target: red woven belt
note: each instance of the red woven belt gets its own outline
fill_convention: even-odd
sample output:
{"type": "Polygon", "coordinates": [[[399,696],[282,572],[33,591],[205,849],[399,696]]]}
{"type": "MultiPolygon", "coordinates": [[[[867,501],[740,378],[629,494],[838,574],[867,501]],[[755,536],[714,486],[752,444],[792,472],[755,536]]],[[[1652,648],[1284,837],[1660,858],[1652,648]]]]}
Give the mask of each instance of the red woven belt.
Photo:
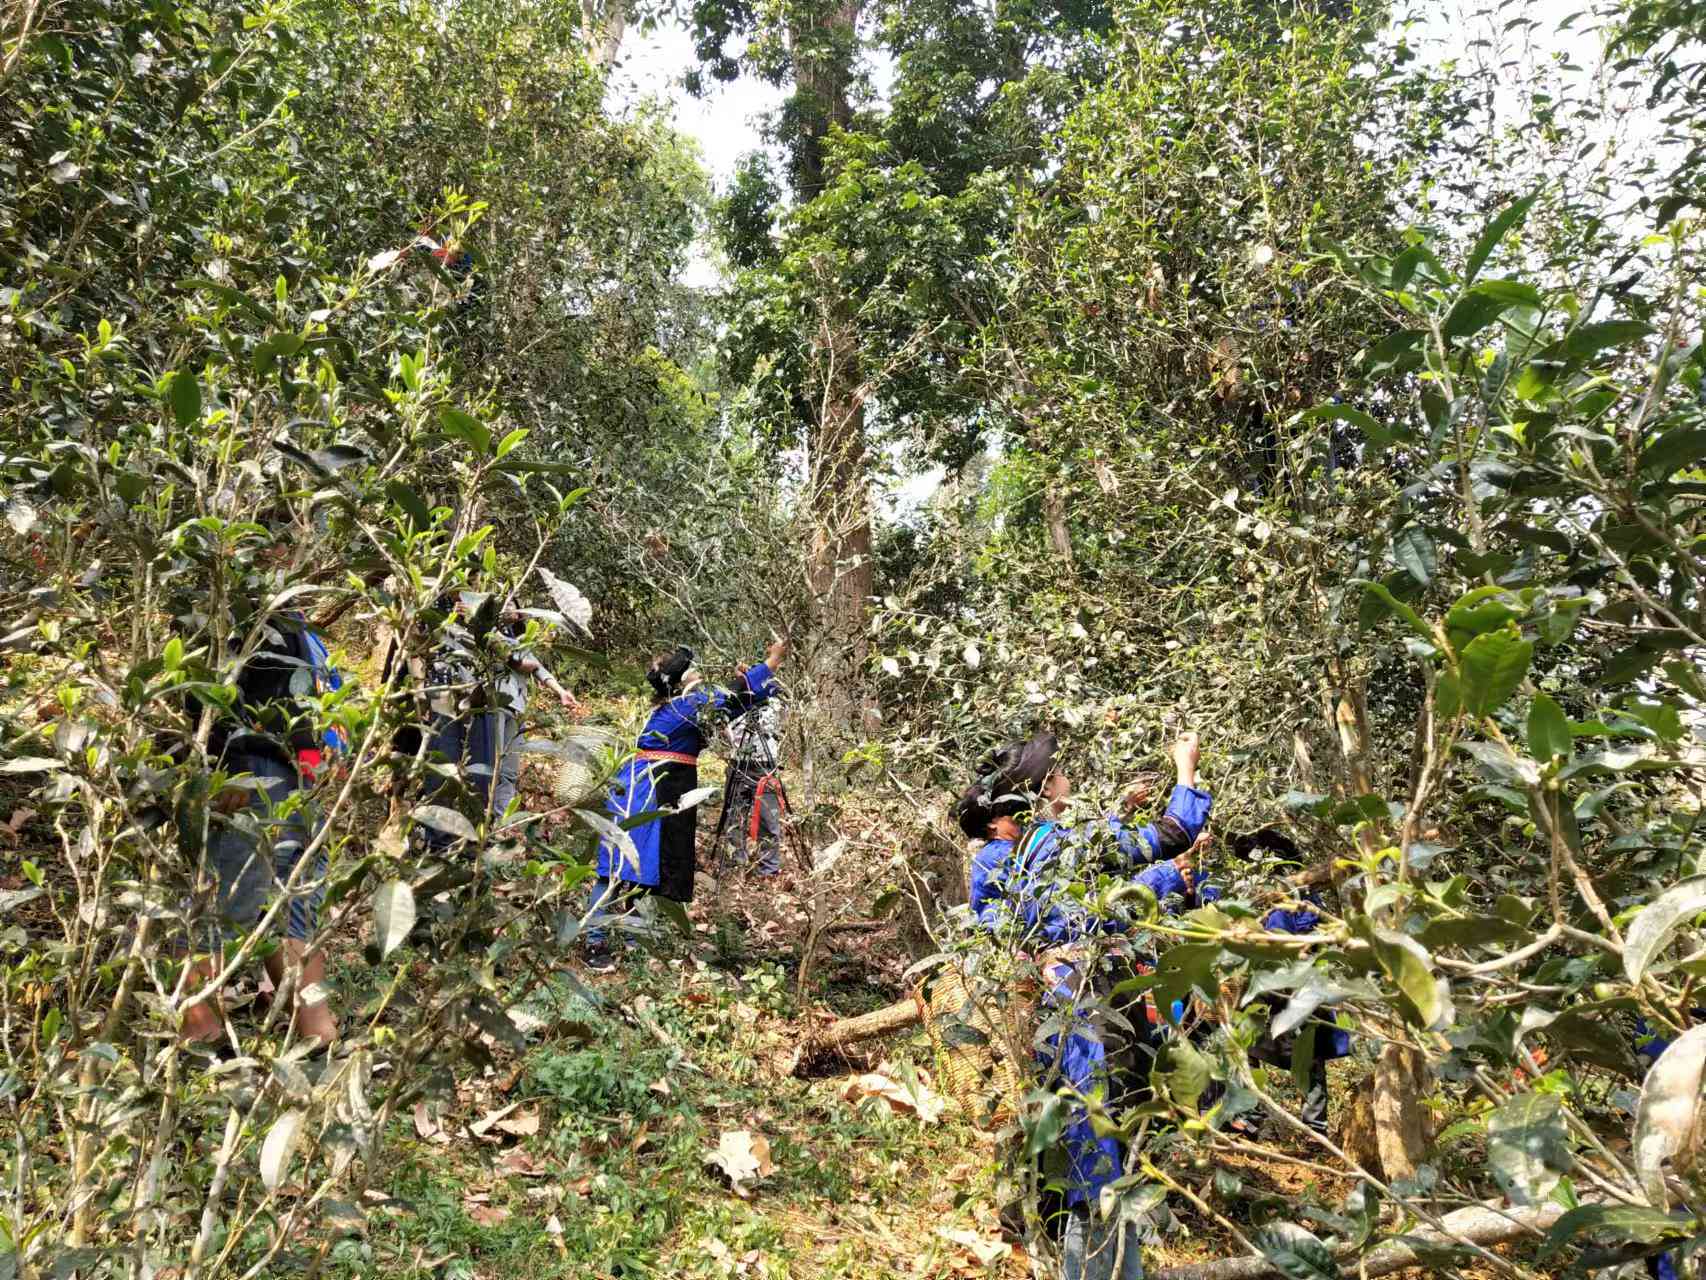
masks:
{"type": "Polygon", "coordinates": [[[696,765],[698,756],[682,753],[659,750],[641,750],[636,753],[636,758],[643,761],[696,765]]]}

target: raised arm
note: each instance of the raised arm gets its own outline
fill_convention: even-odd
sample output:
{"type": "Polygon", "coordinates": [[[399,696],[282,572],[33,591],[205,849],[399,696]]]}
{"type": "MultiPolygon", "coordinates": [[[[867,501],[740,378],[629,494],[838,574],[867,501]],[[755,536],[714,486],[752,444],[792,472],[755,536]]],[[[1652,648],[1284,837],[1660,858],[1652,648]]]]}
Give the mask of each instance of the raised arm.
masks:
{"type": "Polygon", "coordinates": [[[710,697],[718,708],[727,712],[731,718],[736,718],[773,696],[777,689],[774,673],[785,659],[787,652],[786,640],[775,639],[768,647],[763,661],[741,670],[742,688],[734,691],[716,690],[710,697]]]}
{"type": "Polygon", "coordinates": [[[1110,818],[1110,825],[1115,831],[1122,850],[1136,866],[1144,866],[1173,858],[1190,849],[1205,828],[1212,809],[1212,797],[1198,786],[1197,770],[1200,757],[1200,738],[1192,731],[1181,736],[1174,745],[1173,756],[1178,780],[1172,791],[1165,814],[1154,823],[1134,828],[1110,818]]]}

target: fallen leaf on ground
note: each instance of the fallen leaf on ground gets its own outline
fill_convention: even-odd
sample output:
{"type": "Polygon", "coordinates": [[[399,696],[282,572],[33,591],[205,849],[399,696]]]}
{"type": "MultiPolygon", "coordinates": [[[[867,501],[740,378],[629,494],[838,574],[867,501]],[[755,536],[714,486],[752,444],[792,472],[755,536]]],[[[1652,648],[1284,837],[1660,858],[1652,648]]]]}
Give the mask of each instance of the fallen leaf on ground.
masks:
{"type": "Polygon", "coordinates": [[[414,1126],[418,1135],[424,1140],[448,1145],[450,1138],[438,1120],[429,1108],[426,1102],[422,1101],[416,1104],[413,1114],[414,1126]]]}
{"type": "Polygon", "coordinates": [[[671,1096],[673,1091],[667,1077],[660,1077],[659,1079],[651,1083],[648,1087],[650,1091],[657,1093],[665,1097],[671,1096]]]}
{"type": "Polygon", "coordinates": [[[18,843],[23,825],[38,814],[36,810],[25,808],[14,811],[6,823],[0,826],[0,833],[4,833],[9,839],[9,843],[18,843]]]}
{"type": "Polygon", "coordinates": [[[865,1097],[880,1097],[896,1111],[910,1111],[916,1114],[923,1123],[934,1123],[940,1119],[946,1107],[945,1098],[931,1090],[921,1078],[911,1087],[880,1072],[872,1072],[848,1078],[839,1089],[840,1098],[851,1103],[865,1097]]]}
{"type": "Polygon", "coordinates": [[[512,1215],[507,1207],[464,1201],[464,1211],[470,1220],[481,1226],[494,1226],[507,1220],[512,1215]]]}
{"type": "Polygon", "coordinates": [[[540,1113],[536,1108],[511,1115],[496,1121],[496,1129],[512,1136],[535,1136],[540,1130],[540,1113]]]}
{"type": "Polygon", "coordinates": [[[966,1249],[982,1264],[986,1266],[1007,1256],[1011,1251],[1011,1245],[998,1238],[987,1238],[967,1229],[950,1229],[939,1225],[936,1232],[941,1238],[966,1249]]]}
{"type": "Polygon", "coordinates": [[[544,1177],[548,1170],[537,1163],[531,1155],[518,1147],[509,1150],[496,1166],[498,1172],[509,1175],[527,1177],[544,1177]]]}
{"type": "Polygon", "coordinates": [[[747,1130],[723,1131],[716,1147],[706,1152],[705,1160],[723,1171],[737,1195],[748,1196],[752,1183],[774,1172],[768,1141],[764,1135],[747,1130]]]}
{"type": "MultiPolygon", "coordinates": [[[[469,1126],[468,1133],[477,1138],[484,1138],[503,1121],[517,1111],[521,1104],[518,1102],[487,1113],[478,1121],[469,1126]]],[[[533,1132],[537,1132],[537,1118],[535,1114],[535,1127],[533,1132]]],[[[512,1132],[506,1128],[503,1132],[512,1132]]]]}

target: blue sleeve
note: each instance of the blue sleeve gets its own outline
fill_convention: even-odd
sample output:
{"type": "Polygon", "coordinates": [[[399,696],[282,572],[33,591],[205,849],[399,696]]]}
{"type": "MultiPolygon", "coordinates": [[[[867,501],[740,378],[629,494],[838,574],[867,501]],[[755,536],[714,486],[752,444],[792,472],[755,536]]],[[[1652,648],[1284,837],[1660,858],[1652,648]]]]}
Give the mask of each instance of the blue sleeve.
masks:
{"type": "Polygon", "coordinates": [[[987,844],[972,857],[969,879],[969,904],[972,915],[985,927],[994,927],[997,923],[1002,890],[999,873],[1001,862],[999,851],[987,844]]]}
{"type": "Polygon", "coordinates": [[[1198,904],[1207,905],[1219,900],[1225,895],[1219,886],[1211,884],[1199,884],[1196,893],[1198,904]]]}
{"type": "Polygon", "coordinates": [[[776,683],[773,673],[766,663],[760,662],[748,668],[744,676],[743,687],[733,692],[716,688],[708,700],[720,710],[727,711],[732,718],[737,718],[753,707],[769,699],[776,691],[776,683]]]}
{"type": "Polygon", "coordinates": [[[745,674],[745,681],[748,692],[755,703],[764,701],[773,695],[776,689],[776,683],[774,675],[767,663],[761,661],[750,666],[745,674]]]}
{"type": "Polygon", "coordinates": [[[1166,811],[1160,821],[1134,830],[1127,828],[1116,819],[1109,818],[1109,825],[1115,832],[1122,850],[1137,865],[1145,865],[1182,853],[1194,843],[1206,825],[1212,809],[1212,796],[1203,790],[1178,784],[1172,790],[1166,811]]]}
{"type": "Polygon", "coordinates": [[[1153,863],[1136,877],[1136,882],[1150,889],[1159,900],[1173,894],[1184,894],[1187,890],[1186,882],[1181,870],[1170,861],[1153,863]]]}
{"type": "Polygon", "coordinates": [[[1282,932],[1300,935],[1314,932],[1320,924],[1320,916],[1313,911],[1276,908],[1263,919],[1263,928],[1271,932],[1282,932]]]}

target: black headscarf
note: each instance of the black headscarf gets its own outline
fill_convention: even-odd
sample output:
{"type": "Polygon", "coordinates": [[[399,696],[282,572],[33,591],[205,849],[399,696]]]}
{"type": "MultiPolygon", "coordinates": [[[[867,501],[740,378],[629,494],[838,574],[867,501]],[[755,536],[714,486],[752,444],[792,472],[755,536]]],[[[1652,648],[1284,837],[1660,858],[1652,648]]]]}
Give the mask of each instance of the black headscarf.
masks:
{"type": "Polygon", "coordinates": [[[1296,844],[1281,831],[1273,827],[1267,827],[1253,833],[1233,835],[1231,843],[1234,855],[1241,861],[1250,861],[1257,850],[1267,850],[1280,856],[1282,860],[1301,863],[1302,855],[1296,844]]]}
{"type": "Polygon", "coordinates": [[[671,698],[680,692],[682,681],[695,662],[695,654],[687,645],[680,645],[672,653],[654,663],[647,673],[646,679],[660,699],[671,698]]]}
{"type": "Polygon", "coordinates": [[[955,808],[956,817],[968,838],[986,837],[989,824],[997,818],[1017,815],[1031,810],[1045,780],[1053,769],[1058,742],[1054,734],[1038,733],[1027,740],[1007,744],[985,759],[979,767],[977,781],[963,793],[955,808]]]}

